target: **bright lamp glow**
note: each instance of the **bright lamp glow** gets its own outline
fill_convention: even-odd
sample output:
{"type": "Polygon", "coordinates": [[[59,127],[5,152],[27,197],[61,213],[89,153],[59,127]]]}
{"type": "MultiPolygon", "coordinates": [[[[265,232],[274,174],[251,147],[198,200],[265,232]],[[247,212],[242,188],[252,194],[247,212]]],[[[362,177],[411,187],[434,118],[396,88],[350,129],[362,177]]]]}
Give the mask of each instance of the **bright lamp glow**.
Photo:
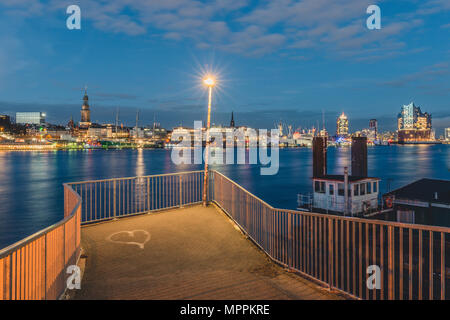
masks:
{"type": "Polygon", "coordinates": [[[215,79],[213,77],[209,76],[207,76],[207,77],[203,79],[204,84],[209,87],[213,87],[215,84],[215,79]]]}

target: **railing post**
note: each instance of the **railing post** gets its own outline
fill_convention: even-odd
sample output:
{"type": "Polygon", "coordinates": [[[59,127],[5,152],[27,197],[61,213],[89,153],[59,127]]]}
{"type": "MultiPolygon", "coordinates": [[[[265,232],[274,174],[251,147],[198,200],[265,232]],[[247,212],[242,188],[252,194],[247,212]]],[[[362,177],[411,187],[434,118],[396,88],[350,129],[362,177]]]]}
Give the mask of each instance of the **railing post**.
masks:
{"type": "MultiPolygon", "coordinates": [[[[75,250],[75,261],[77,261],[78,257],[78,226],[79,210],[78,208],[75,214],[75,236],[74,238],[75,242],[74,246],[75,250]]],[[[81,224],[81,221],[80,222],[81,224]]]]}
{"type": "Polygon", "coordinates": [[[289,268],[293,268],[293,233],[292,229],[294,224],[292,220],[293,220],[293,214],[292,214],[288,212],[284,214],[287,214],[288,216],[288,264],[289,268]]]}
{"type": "Polygon", "coordinates": [[[147,177],[147,211],[150,211],[150,177],[147,177]]]}
{"type": "Polygon", "coordinates": [[[445,259],[445,252],[446,248],[445,239],[445,233],[443,232],[441,232],[441,300],[445,300],[445,293],[446,287],[445,289],[446,284],[445,281],[446,276],[445,259]]]}
{"type": "Polygon", "coordinates": [[[182,194],[183,194],[182,191],[182,184],[183,178],[182,180],[182,176],[180,173],[179,180],[179,207],[182,208],[183,206],[182,197],[183,199],[182,194]]]}
{"type": "Polygon", "coordinates": [[[394,298],[394,269],[393,271],[394,263],[394,231],[393,226],[389,225],[391,226],[388,226],[388,300],[393,300],[394,298]]]}
{"type": "Polygon", "coordinates": [[[66,222],[63,226],[63,267],[63,274],[65,274],[66,264],[66,222]]]}
{"type": "Polygon", "coordinates": [[[116,180],[113,180],[113,205],[114,203],[113,208],[113,216],[115,220],[116,217],[116,199],[117,201],[116,196],[116,180]]]}
{"type": "Polygon", "coordinates": [[[44,300],[47,300],[47,233],[45,233],[44,240],[44,248],[45,246],[44,253],[44,300]]]}
{"type": "Polygon", "coordinates": [[[213,169],[210,173],[212,173],[209,176],[209,180],[210,180],[208,184],[209,185],[208,192],[208,202],[210,202],[214,200],[213,197],[214,190],[213,192],[214,184],[214,178],[215,174],[213,169]]]}
{"type": "Polygon", "coordinates": [[[333,254],[334,256],[333,249],[333,224],[333,220],[332,218],[328,218],[328,276],[329,290],[332,290],[333,284],[332,286],[333,280],[333,254]]]}

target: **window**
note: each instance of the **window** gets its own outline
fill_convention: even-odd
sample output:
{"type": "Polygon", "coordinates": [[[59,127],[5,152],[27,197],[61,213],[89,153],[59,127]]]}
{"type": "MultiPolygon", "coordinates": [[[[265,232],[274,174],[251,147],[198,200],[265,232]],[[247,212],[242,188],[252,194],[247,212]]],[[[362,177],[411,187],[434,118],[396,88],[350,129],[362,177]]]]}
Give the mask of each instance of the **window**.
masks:
{"type": "Polygon", "coordinates": [[[371,189],[372,186],[372,183],[371,182],[367,182],[367,194],[371,194],[372,187],[371,189]]]}
{"type": "Polygon", "coordinates": [[[329,195],[334,195],[334,185],[333,184],[329,184],[329,195]]]}
{"type": "Polygon", "coordinates": [[[366,185],[365,183],[361,183],[360,186],[360,195],[365,195],[366,193],[366,185]]]}
{"type": "Polygon", "coordinates": [[[325,182],[321,181],[315,181],[315,192],[320,193],[325,193],[325,182]]]}
{"type": "Polygon", "coordinates": [[[354,196],[358,196],[359,194],[359,184],[355,184],[354,187],[354,196]]]}
{"type": "Polygon", "coordinates": [[[375,193],[379,192],[376,190],[378,189],[377,186],[377,182],[373,182],[373,192],[375,193]]]}
{"type": "Polygon", "coordinates": [[[338,195],[340,196],[344,196],[344,184],[342,183],[338,183],[338,195]]]}

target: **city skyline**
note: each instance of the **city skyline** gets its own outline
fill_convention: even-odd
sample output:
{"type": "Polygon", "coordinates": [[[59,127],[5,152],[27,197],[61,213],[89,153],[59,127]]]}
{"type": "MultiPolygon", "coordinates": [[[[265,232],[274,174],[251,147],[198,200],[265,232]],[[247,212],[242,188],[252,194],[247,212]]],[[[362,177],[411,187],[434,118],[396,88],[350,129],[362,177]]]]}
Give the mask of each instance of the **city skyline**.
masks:
{"type": "Polygon", "coordinates": [[[0,49],[0,110],[5,113],[38,109],[47,112],[49,122],[64,122],[72,116],[77,119],[76,109],[84,86],[88,85],[93,108],[92,120],[113,121],[116,108],[120,106],[123,119],[132,123],[136,109],[141,109],[142,118],[152,119],[155,113],[159,121],[169,127],[201,119],[205,112],[205,91],[198,89],[198,75],[204,67],[218,70],[224,89],[213,102],[213,122],[226,124],[231,110],[249,120],[248,125],[256,127],[272,127],[274,122],[296,119],[293,124],[309,127],[321,122],[324,109],[328,131],[334,131],[335,116],[343,111],[349,115],[351,131],[367,127],[366,113],[370,109],[370,117],[379,119],[380,128],[396,129],[395,116],[391,111],[413,101],[433,115],[433,126],[440,135],[450,120],[448,104],[450,72],[450,46],[447,41],[450,29],[444,18],[450,8],[447,1],[419,2],[373,1],[381,6],[382,26],[381,30],[368,30],[366,25],[368,1],[343,1],[338,4],[305,0],[300,2],[274,1],[267,3],[234,2],[224,7],[219,0],[204,6],[204,15],[196,1],[178,0],[176,5],[162,1],[146,7],[143,1],[134,1],[132,5],[120,0],[112,1],[110,10],[101,3],[79,1],[81,12],[81,30],[67,30],[65,6],[55,1],[28,1],[0,3],[0,26],[4,32],[0,38],[5,45],[0,49]],[[209,26],[210,33],[201,31],[209,26]],[[179,119],[172,119],[175,112],[179,119]]]}
{"type": "MultiPolygon", "coordinates": [[[[173,119],[174,126],[166,126],[158,121],[156,112],[153,111],[153,119],[150,121],[150,113],[152,110],[138,109],[125,111],[125,119],[118,117],[124,114],[118,106],[114,111],[114,120],[109,119],[109,115],[106,119],[90,121],[90,107],[88,100],[87,88],[85,88],[81,108],[78,112],[79,114],[81,110],[81,116],[74,116],[72,112],[68,122],[66,118],[60,122],[51,123],[50,120],[46,122],[53,125],[60,125],[67,126],[68,123],[73,121],[81,126],[85,126],[91,123],[103,124],[115,124],[124,125],[128,127],[136,127],[136,113],[139,114],[139,127],[149,127],[157,124],[168,129],[179,127],[192,127],[188,121],[179,120],[176,124],[177,119],[173,119]],[[142,111],[146,112],[147,118],[141,118],[142,111]],[[130,119],[131,114],[134,118],[130,119]]],[[[357,125],[355,126],[353,122],[348,120],[348,116],[343,112],[337,116],[327,113],[327,120],[325,120],[325,111],[322,111],[322,121],[316,120],[316,122],[312,122],[311,128],[315,128],[322,131],[324,122],[326,131],[330,133],[334,133],[338,136],[345,135],[348,133],[357,132],[370,128],[372,121],[376,121],[378,126],[378,119],[356,119],[357,125]],[[340,124],[340,120],[343,116],[346,122],[343,126],[346,133],[339,132],[340,124]]],[[[277,123],[274,118],[273,127],[278,127],[281,122],[284,126],[288,126],[295,130],[300,129],[308,129],[308,127],[299,125],[291,126],[295,121],[286,122],[281,119],[277,123]]],[[[228,126],[226,116],[230,117],[230,114],[221,113],[216,119],[220,120],[217,122],[212,122],[212,126],[228,126]]],[[[399,115],[398,113],[395,125],[389,124],[388,127],[381,127],[381,130],[386,132],[393,131],[398,131],[399,127],[398,120],[399,115]]],[[[25,113],[40,113],[47,117],[46,112],[34,111],[21,111],[8,115],[14,120],[14,114],[25,113]]],[[[248,124],[248,118],[241,118],[242,122],[237,126],[252,126],[248,124]]],[[[445,136],[445,131],[448,127],[444,125],[442,128],[442,136],[445,136]]],[[[231,120],[234,124],[234,111],[231,111],[231,120]]],[[[432,130],[437,131],[431,125],[431,117],[429,124],[432,130]]],[[[381,120],[392,122],[393,118],[381,120]]],[[[430,116],[430,113],[425,112],[426,115],[430,116]]],[[[414,106],[414,101],[409,104],[414,106]]],[[[407,105],[402,105],[402,110],[407,105]]],[[[192,121],[198,121],[197,118],[192,121]]]]}

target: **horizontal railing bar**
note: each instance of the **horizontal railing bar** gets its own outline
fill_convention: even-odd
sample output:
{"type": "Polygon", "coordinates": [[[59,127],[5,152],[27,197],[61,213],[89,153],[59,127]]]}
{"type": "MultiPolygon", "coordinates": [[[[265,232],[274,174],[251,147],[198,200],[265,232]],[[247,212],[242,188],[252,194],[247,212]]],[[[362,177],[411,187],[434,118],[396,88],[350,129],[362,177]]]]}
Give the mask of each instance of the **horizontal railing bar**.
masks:
{"type": "Polygon", "coordinates": [[[174,173],[163,174],[155,175],[138,176],[132,177],[115,178],[96,180],[89,180],[78,182],[73,182],[65,183],[71,186],[74,185],[80,185],[90,183],[108,182],[112,181],[131,180],[143,178],[152,178],[156,177],[173,176],[183,175],[197,173],[202,173],[204,172],[199,170],[197,171],[189,171],[174,173]]]}
{"type": "Polygon", "coordinates": [[[279,210],[283,212],[289,213],[306,215],[313,216],[320,216],[332,219],[343,221],[349,221],[365,223],[379,225],[397,227],[409,229],[428,231],[441,232],[450,233],[450,227],[433,226],[417,224],[399,223],[401,222],[376,220],[354,217],[339,216],[327,214],[300,211],[296,210],[284,209],[274,209],[279,210]]]}
{"type": "Polygon", "coordinates": [[[269,204],[255,195],[250,192],[240,185],[232,180],[221,173],[215,170],[211,170],[211,172],[213,172],[221,176],[236,186],[249,195],[255,198],[265,205],[270,209],[278,210],[280,210],[273,207],[269,204]]]}
{"type": "MultiPolygon", "coordinates": [[[[92,224],[97,224],[100,222],[109,222],[114,220],[117,219],[125,218],[140,215],[148,214],[160,211],[164,211],[174,209],[180,208],[178,205],[177,206],[163,207],[164,208],[155,209],[128,214],[122,214],[105,218],[94,219],[89,221],[81,222],[81,225],[84,227],[90,226],[92,224]]],[[[202,203],[202,201],[196,201],[198,202],[193,202],[185,204],[186,207],[202,203]]]]}

